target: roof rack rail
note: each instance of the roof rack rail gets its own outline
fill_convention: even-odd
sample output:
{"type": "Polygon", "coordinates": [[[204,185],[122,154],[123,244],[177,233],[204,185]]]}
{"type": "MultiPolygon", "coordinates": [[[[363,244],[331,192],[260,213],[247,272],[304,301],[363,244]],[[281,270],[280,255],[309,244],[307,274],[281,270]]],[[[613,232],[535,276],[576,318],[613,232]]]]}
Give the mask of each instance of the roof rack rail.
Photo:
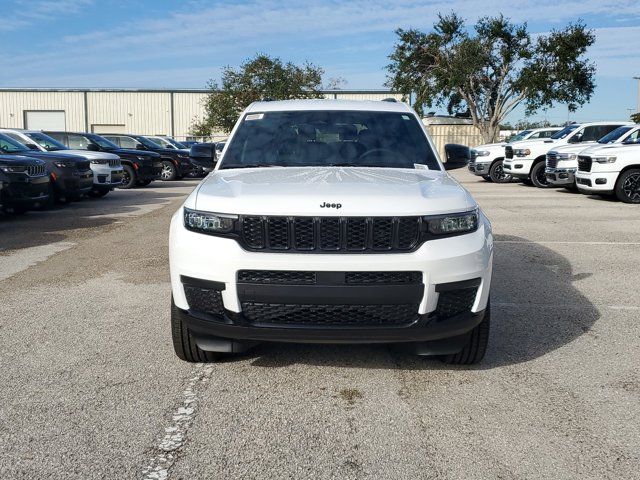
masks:
{"type": "Polygon", "coordinates": [[[392,97],[389,97],[382,100],[384,102],[389,102],[396,103],[398,102],[397,99],[396,99],[392,97]]]}

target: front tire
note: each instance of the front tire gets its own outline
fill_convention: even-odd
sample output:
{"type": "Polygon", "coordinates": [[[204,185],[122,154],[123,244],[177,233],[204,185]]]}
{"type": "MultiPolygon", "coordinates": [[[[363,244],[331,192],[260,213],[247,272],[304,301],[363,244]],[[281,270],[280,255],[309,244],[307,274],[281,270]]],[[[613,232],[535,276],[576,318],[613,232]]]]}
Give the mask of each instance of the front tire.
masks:
{"type": "Polygon", "coordinates": [[[442,362],[453,365],[470,365],[478,363],[484,358],[488,343],[490,327],[490,303],[487,304],[484,317],[481,323],[472,330],[470,337],[467,343],[460,352],[455,354],[445,355],[440,358],[442,362]]]}
{"type": "Polygon", "coordinates": [[[220,357],[220,353],[216,352],[211,352],[205,351],[199,348],[188,330],[184,321],[184,314],[175,304],[172,296],[171,301],[171,330],[174,349],[176,354],[181,360],[193,363],[200,362],[210,362],[214,361],[220,357]]]}
{"type": "Polygon", "coordinates": [[[163,164],[160,176],[161,180],[166,181],[172,181],[177,179],[178,175],[177,169],[174,164],[170,161],[162,161],[163,164]]]}
{"type": "Polygon", "coordinates": [[[125,189],[129,189],[134,187],[136,183],[136,176],[135,171],[133,167],[129,165],[123,165],[123,171],[122,182],[119,188],[125,189]]]}
{"type": "Polygon", "coordinates": [[[491,179],[494,183],[507,183],[512,180],[512,176],[504,172],[503,165],[503,160],[497,160],[492,164],[490,168],[489,175],[491,179]]]}
{"type": "Polygon", "coordinates": [[[640,169],[631,169],[622,173],[618,178],[615,188],[615,194],[618,199],[623,202],[626,203],[640,204],[640,169]]]}
{"type": "Polygon", "coordinates": [[[535,164],[532,169],[530,175],[531,181],[533,185],[539,188],[549,188],[550,186],[546,177],[545,169],[546,165],[545,162],[542,161],[535,164]]]}

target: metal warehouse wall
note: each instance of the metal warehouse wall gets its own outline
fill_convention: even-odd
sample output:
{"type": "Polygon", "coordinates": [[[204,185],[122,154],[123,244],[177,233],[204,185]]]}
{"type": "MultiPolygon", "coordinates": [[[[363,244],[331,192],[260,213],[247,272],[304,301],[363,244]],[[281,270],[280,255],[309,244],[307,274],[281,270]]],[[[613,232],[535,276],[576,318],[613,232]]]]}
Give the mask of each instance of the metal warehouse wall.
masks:
{"type": "MultiPolygon", "coordinates": [[[[161,135],[172,135],[179,139],[186,138],[195,119],[202,119],[204,115],[203,102],[207,94],[207,90],[135,90],[113,89],[0,89],[0,127],[25,128],[25,111],[65,111],[65,126],[67,131],[94,131],[99,133],[120,132],[161,135]]],[[[344,90],[325,92],[325,97],[349,100],[380,100],[391,97],[402,100],[402,95],[383,90],[371,91],[357,91],[344,90]]],[[[225,137],[220,132],[216,137],[225,137]]]]}
{"type": "Polygon", "coordinates": [[[444,124],[428,125],[427,123],[426,128],[430,135],[439,153],[441,159],[445,160],[444,146],[449,143],[456,143],[473,147],[484,143],[477,127],[469,124],[444,124]]]}

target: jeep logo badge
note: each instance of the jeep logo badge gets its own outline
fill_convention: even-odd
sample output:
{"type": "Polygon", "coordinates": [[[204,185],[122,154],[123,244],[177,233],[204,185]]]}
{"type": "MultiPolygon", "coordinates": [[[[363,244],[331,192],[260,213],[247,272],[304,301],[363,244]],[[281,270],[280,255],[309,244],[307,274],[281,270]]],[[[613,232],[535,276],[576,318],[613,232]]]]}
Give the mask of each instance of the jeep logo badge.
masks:
{"type": "Polygon", "coordinates": [[[320,205],[321,208],[333,208],[338,209],[342,208],[342,204],[338,203],[329,203],[325,202],[320,205]]]}

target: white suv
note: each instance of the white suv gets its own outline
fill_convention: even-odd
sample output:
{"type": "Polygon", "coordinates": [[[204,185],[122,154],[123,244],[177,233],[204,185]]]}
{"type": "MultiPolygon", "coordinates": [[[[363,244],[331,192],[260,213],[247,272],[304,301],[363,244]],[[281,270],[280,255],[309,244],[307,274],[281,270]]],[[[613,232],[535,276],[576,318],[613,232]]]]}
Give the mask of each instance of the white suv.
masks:
{"type": "Polygon", "coordinates": [[[68,147],[40,131],[9,129],[0,129],[0,133],[4,134],[24,145],[32,149],[45,152],[54,152],[59,155],[71,155],[77,157],[82,157],[89,161],[93,176],[93,187],[89,195],[95,197],[103,197],[115,188],[122,184],[123,170],[120,157],[111,153],[69,149],[68,147]]]}
{"type": "Polygon", "coordinates": [[[633,133],[621,144],[616,144],[603,146],[599,145],[590,148],[580,153],[578,157],[578,169],[576,175],[576,183],[579,190],[586,194],[615,194],[618,199],[627,203],[640,203],[640,128],[635,128],[633,133]]]}
{"type": "Polygon", "coordinates": [[[505,148],[508,144],[526,140],[537,140],[551,137],[555,133],[561,129],[560,127],[548,127],[546,128],[541,128],[525,130],[510,138],[507,142],[503,142],[481,145],[474,148],[476,155],[469,164],[469,169],[474,175],[481,176],[486,180],[498,183],[505,183],[511,181],[511,176],[504,173],[502,164],[504,159],[505,148]]]}
{"type": "Polygon", "coordinates": [[[505,158],[503,165],[505,173],[510,174],[515,178],[542,188],[549,186],[547,181],[545,169],[546,154],[551,150],[563,145],[594,142],[619,126],[633,124],[629,122],[613,122],[595,122],[569,125],[557,132],[548,139],[532,141],[517,142],[505,147],[505,158]]]}
{"type": "Polygon", "coordinates": [[[490,223],[469,193],[445,171],[419,117],[405,103],[326,100],[255,102],[244,111],[233,130],[215,170],[202,181],[172,218],[170,229],[170,264],[172,291],[171,323],[175,353],[185,361],[213,360],[220,352],[240,352],[261,341],[328,343],[400,343],[421,355],[439,355],[446,363],[471,364],[482,360],[487,344],[490,318],[489,295],[494,244],[490,223]]]}
{"type": "Polygon", "coordinates": [[[561,146],[553,149],[548,152],[546,156],[546,165],[545,172],[548,184],[551,186],[562,186],[568,189],[572,190],[576,188],[575,178],[575,174],[578,167],[578,155],[582,152],[591,148],[597,148],[604,145],[615,145],[623,143],[629,138],[635,138],[640,127],[637,125],[624,125],[613,130],[595,142],[572,144],[561,146]]]}

